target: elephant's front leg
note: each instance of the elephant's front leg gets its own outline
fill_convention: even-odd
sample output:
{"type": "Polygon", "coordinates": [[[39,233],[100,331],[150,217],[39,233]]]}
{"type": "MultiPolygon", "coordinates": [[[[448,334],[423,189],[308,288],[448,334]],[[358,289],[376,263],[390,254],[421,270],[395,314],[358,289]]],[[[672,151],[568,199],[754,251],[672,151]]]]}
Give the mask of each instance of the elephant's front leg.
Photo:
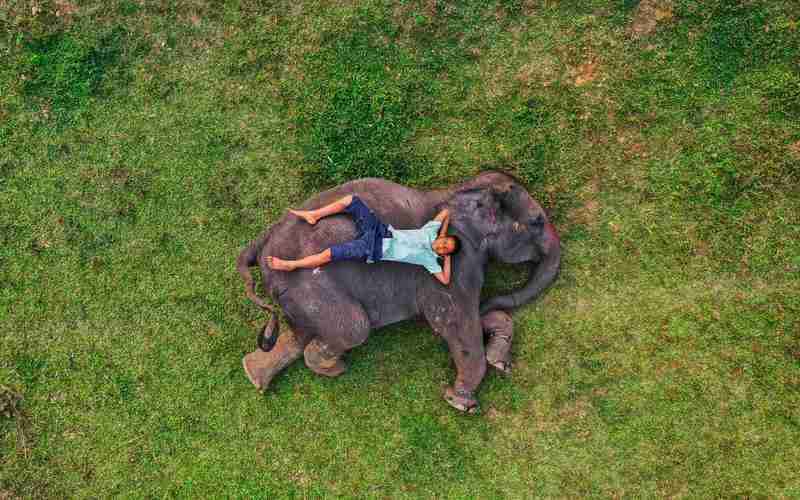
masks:
{"type": "Polygon", "coordinates": [[[446,401],[452,406],[458,410],[470,413],[478,413],[478,402],[475,393],[486,372],[486,355],[483,342],[483,336],[479,320],[476,313],[476,318],[450,325],[440,334],[446,340],[457,371],[456,379],[454,385],[446,388],[444,396],[446,401]]]}
{"type": "Polygon", "coordinates": [[[505,374],[510,374],[512,366],[511,357],[511,344],[513,336],[513,321],[510,315],[504,311],[496,310],[483,315],[481,319],[481,323],[483,331],[488,337],[488,341],[486,349],[486,357],[488,364],[505,374]]]}

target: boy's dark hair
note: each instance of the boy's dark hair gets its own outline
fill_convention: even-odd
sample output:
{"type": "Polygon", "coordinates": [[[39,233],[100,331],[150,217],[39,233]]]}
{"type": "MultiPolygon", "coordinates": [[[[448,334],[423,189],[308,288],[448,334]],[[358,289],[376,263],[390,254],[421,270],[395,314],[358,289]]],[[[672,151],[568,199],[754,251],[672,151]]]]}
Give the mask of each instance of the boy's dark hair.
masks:
{"type": "Polygon", "coordinates": [[[457,236],[448,234],[447,237],[452,239],[454,243],[454,247],[453,250],[450,254],[450,255],[454,255],[456,254],[460,251],[461,247],[461,241],[457,236]]]}

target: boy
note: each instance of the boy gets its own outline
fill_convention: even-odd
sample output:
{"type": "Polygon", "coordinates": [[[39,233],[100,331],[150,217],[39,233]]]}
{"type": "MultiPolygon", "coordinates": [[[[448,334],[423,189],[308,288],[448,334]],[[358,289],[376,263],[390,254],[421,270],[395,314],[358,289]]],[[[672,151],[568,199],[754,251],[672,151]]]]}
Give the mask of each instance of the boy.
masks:
{"type": "Polygon", "coordinates": [[[439,281],[445,285],[449,285],[451,274],[451,257],[460,247],[459,238],[447,234],[449,222],[449,211],[444,209],[420,229],[412,230],[398,230],[381,222],[357,195],[348,195],[326,206],[311,211],[289,210],[293,214],[303,219],[308,223],[314,225],[322,218],[342,212],[346,212],[352,216],[356,224],[358,232],[356,239],[342,244],[335,245],[317,254],[297,260],[285,260],[272,256],[266,257],[268,266],[273,270],[292,271],[298,268],[315,268],[333,261],[346,260],[358,260],[370,263],[382,260],[399,261],[423,266],[439,281]],[[437,256],[443,256],[443,268],[438,264],[437,256]]]}

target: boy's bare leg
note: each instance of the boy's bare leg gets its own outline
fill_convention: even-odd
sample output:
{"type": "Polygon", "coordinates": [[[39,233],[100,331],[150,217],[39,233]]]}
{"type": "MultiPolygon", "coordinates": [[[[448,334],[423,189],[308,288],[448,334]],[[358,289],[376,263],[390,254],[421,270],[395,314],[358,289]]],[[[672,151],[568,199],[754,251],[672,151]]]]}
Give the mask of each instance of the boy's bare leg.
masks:
{"type": "Polygon", "coordinates": [[[273,256],[269,256],[266,258],[268,266],[273,270],[292,271],[298,268],[316,268],[331,262],[332,258],[331,250],[329,248],[320,253],[297,260],[285,260],[273,256]]]}
{"type": "Polygon", "coordinates": [[[352,201],[352,195],[348,195],[332,203],[311,211],[294,210],[290,209],[289,212],[304,219],[308,223],[312,225],[316,224],[319,219],[345,211],[352,201]]]}

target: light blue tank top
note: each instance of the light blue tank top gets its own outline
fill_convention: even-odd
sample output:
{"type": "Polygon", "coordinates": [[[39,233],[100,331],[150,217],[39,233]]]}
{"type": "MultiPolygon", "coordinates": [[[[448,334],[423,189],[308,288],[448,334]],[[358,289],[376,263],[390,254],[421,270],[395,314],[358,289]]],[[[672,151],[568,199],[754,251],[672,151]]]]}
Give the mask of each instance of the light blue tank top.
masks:
{"type": "Polygon", "coordinates": [[[438,232],[442,223],[438,221],[430,221],[421,228],[414,230],[399,230],[389,227],[393,238],[384,238],[382,242],[382,260],[386,260],[410,263],[423,266],[432,274],[443,272],[437,260],[438,255],[434,251],[431,245],[438,236],[438,232]]]}

